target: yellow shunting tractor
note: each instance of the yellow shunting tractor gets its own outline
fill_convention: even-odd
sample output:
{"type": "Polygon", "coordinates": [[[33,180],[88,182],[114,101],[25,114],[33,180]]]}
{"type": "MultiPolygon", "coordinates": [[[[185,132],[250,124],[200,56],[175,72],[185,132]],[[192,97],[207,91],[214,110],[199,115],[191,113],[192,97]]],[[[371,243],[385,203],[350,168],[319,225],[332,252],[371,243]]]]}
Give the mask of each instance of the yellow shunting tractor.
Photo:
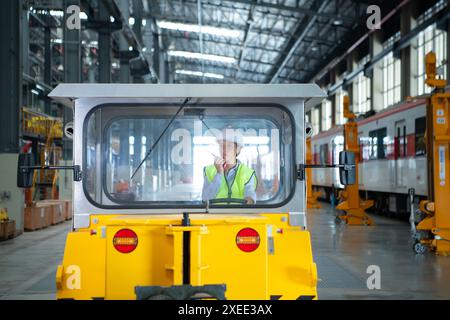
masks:
{"type": "MultiPolygon", "coordinates": [[[[68,169],[74,172],[73,194],[74,212],[73,227],[67,237],[63,261],[56,270],[57,299],[184,299],[203,298],[226,299],[317,299],[317,276],[306,219],[305,146],[305,110],[320,102],[326,96],[318,86],[311,84],[279,85],[239,85],[61,84],[50,95],[53,99],[74,109],[73,167],[43,167],[33,162],[29,153],[19,156],[18,185],[25,188],[31,184],[33,171],[41,169],[68,169]],[[233,132],[233,139],[220,137],[225,129],[233,132]]],[[[339,167],[344,180],[351,181],[354,170],[351,154],[343,153],[339,167]]]]}

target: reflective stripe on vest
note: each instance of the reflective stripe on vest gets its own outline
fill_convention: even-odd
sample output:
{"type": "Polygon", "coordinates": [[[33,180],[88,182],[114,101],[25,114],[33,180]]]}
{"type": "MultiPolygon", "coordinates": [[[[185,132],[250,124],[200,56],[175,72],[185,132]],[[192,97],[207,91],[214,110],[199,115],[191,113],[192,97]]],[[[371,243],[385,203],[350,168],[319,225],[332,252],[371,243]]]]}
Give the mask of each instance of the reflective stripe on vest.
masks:
{"type": "MultiPolygon", "coordinates": [[[[226,199],[231,198],[240,199],[244,199],[245,195],[245,185],[249,182],[254,174],[256,180],[256,175],[254,170],[250,168],[243,164],[238,164],[234,178],[234,180],[229,183],[225,177],[225,173],[222,177],[220,187],[215,199],[226,199]]],[[[204,171],[207,178],[210,183],[213,180],[217,173],[216,165],[212,165],[205,167],[204,171]]],[[[255,190],[256,188],[256,182],[255,184],[255,190]]]]}

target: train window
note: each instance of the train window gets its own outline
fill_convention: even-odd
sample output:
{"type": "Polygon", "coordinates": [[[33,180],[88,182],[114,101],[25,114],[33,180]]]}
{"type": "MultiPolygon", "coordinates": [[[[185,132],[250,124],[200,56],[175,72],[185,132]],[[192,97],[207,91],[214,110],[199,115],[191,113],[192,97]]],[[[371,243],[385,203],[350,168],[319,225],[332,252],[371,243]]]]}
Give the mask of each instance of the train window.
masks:
{"type": "Polygon", "coordinates": [[[416,156],[423,155],[426,153],[426,143],[425,139],[426,123],[426,117],[420,117],[422,118],[417,118],[415,121],[415,154],[416,156]]]}
{"type": "Polygon", "coordinates": [[[379,159],[385,159],[386,157],[387,145],[387,139],[386,128],[383,128],[369,132],[370,155],[370,159],[372,160],[379,159]]]}
{"type": "Polygon", "coordinates": [[[360,143],[361,157],[362,161],[365,161],[370,160],[371,150],[370,141],[372,140],[368,137],[364,136],[362,136],[362,132],[360,135],[360,143]]]}
{"type": "Polygon", "coordinates": [[[328,158],[329,160],[328,153],[328,144],[324,144],[320,145],[320,164],[326,164],[328,165],[329,163],[328,158]]]}

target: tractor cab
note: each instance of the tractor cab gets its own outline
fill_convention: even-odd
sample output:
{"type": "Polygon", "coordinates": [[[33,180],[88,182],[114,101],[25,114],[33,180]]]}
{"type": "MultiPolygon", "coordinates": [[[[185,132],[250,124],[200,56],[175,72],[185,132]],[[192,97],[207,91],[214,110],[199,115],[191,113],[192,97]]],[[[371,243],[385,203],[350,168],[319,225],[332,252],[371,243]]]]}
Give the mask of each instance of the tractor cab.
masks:
{"type": "MultiPolygon", "coordinates": [[[[188,299],[199,296],[220,299],[317,299],[317,273],[306,223],[306,199],[303,169],[305,165],[305,108],[318,104],[326,95],[315,84],[245,85],[198,85],[194,84],[166,85],[142,84],[60,84],[49,97],[74,109],[73,156],[75,177],[73,185],[74,220],[73,229],[67,236],[64,258],[56,272],[57,299],[188,299]],[[232,142],[236,149],[229,154],[224,149],[224,140],[232,142]],[[223,137],[224,130],[234,137],[230,140],[223,137]]],[[[26,184],[25,171],[21,181],[26,184]]]]}

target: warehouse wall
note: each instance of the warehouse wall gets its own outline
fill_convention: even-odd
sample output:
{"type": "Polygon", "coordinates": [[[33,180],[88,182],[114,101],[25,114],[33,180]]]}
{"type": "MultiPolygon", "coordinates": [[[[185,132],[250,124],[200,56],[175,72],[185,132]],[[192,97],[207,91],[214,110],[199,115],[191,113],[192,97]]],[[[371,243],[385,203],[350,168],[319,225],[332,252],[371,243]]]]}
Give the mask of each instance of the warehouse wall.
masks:
{"type": "Polygon", "coordinates": [[[23,233],[23,219],[24,197],[23,191],[16,186],[17,164],[18,158],[18,154],[8,153],[9,154],[3,153],[0,156],[0,207],[8,209],[8,214],[11,219],[15,220],[16,224],[16,235],[23,233]],[[8,200],[4,196],[6,192],[10,196],[8,200]]]}

